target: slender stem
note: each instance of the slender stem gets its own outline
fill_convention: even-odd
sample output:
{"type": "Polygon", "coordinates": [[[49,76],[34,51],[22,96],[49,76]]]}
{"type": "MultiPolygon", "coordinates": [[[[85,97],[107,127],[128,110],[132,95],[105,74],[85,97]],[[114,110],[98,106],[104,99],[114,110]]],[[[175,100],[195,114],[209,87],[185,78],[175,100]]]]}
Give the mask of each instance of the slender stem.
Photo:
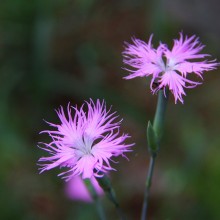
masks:
{"type": "MultiPolygon", "coordinates": [[[[154,133],[157,139],[157,145],[158,143],[157,149],[154,149],[154,146],[149,146],[147,147],[151,150],[148,151],[151,153],[150,163],[149,161],[149,167],[146,180],[145,187],[144,198],[143,205],[142,209],[141,220],[146,220],[147,218],[148,204],[149,196],[151,185],[153,174],[155,162],[156,157],[160,146],[160,142],[163,132],[164,123],[166,108],[168,100],[168,95],[169,95],[167,90],[165,90],[165,92],[161,90],[158,95],[158,99],[156,111],[154,119],[153,126],[154,133]]],[[[150,145],[150,141],[148,139],[148,145],[150,145]]]]}
{"type": "Polygon", "coordinates": [[[152,179],[154,167],[155,161],[156,156],[151,156],[150,161],[147,177],[146,182],[144,196],[144,200],[142,210],[141,220],[143,220],[147,219],[147,215],[148,201],[149,195],[152,179]]]}
{"type": "Polygon", "coordinates": [[[116,209],[116,211],[120,219],[121,220],[125,220],[125,217],[123,212],[122,209],[121,209],[118,201],[114,190],[111,184],[110,179],[106,176],[105,175],[101,178],[96,178],[96,179],[98,182],[100,186],[105,192],[105,193],[108,198],[114,205],[116,209]]]}
{"type": "Polygon", "coordinates": [[[117,213],[119,218],[121,219],[119,220],[125,220],[125,217],[123,212],[117,200],[116,201],[116,197],[114,191],[111,189],[109,193],[109,196],[108,196],[110,200],[114,203],[115,207],[117,213]],[[114,199],[110,199],[113,198],[114,197],[114,199]]]}
{"type": "Polygon", "coordinates": [[[106,218],[104,210],[102,204],[98,195],[90,179],[85,179],[84,181],[93,199],[95,203],[96,207],[100,220],[106,220],[106,218]]]}
{"type": "Polygon", "coordinates": [[[118,215],[118,216],[120,219],[121,220],[125,220],[126,219],[122,210],[120,206],[119,205],[118,203],[117,207],[115,204],[116,211],[118,215]]]}

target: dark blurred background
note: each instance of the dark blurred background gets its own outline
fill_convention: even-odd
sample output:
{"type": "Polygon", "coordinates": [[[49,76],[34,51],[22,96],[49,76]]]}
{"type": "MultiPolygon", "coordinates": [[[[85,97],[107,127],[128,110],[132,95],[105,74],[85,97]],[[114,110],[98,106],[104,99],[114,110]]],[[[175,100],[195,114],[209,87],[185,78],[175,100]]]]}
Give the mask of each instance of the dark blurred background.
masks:
{"type": "MultiPolygon", "coordinates": [[[[37,159],[46,153],[37,147],[37,142],[49,142],[47,135],[39,135],[40,131],[48,128],[43,119],[57,123],[58,121],[55,111],[60,105],[66,106],[69,102],[80,105],[90,98],[106,99],[108,106],[113,105],[113,109],[123,118],[123,131],[132,135],[130,142],[136,143],[132,153],[127,154],[130,160],[120,159],[120,163],[116,164],[117,172],[111,172],[111,179],[121,204],[129,220],[140,218],[145,177],[147,170],[149,155],[147,151],[145,133],[147,120],[153,119],[157,97],[152,95],[144,78],[126,81],[121,78],[129,73],[122,70],[123,65],[121,52],[124,48],[124,41],[129,41],[134,36],[147,41],[151,33],[155,33],[153,41],[156,47],[160,40],[172,46],[172,38],[178,38],[180,30],[189,35],[196,34],[206,46],[204,51],[220,61],[220,30],[219,26],[220,16],[220,2],[216,0],[150,0],[34,0],[1,0],[0,5],[0,219],[48,220],[73,219],[79,220],[90,219],[98,219],[94,205],[69,200],[64,194],[65,182],[56,176],[61,171],[57,169],[38,175],[37,159]]],[[[170,220],[220,219],[219,205],[220,201],[220,159],[219,110],[220,106],[219,93],[219,70],[204,74],[204,84],[192,90],[188,90],[184,105],[179,103],[175,105],[172,95],[169,101],[163,143],[157,160],[150,201],[149,219],[155,220],[159,219],[170,220]]],[[[107,198],[102,198],[109,219],[117,219],[114,208],[107,198]]]]}

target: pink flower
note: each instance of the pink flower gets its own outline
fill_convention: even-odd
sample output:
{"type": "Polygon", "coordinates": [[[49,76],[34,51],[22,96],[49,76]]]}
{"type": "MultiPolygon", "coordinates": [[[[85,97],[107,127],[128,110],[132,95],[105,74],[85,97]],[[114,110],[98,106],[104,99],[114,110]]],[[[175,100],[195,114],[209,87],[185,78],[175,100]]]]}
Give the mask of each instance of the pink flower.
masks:
{"type": "Polygon", "coordinates": [[[155,50],[151,43],[153,35],[151,35],[148,44],[138,39],[133,38],[133,44],[126,43],[126,47],[123,53],[124,59],[124,63],[132,67],[132,69],[127,69],[131,74],[123,78],[127,79],[131,79],[137,77],[144,77],[150,76],[152,77],[150,86],[153,93],[154,93],[161,89],[165,90],[168,85],[170,91],[174,94],[175,102],[176,104],[178,100],[183,103],[183,99],[182,95],[186,95],[184,89],[185,88],[193,88],[202,83],[191,80],[187,77],[193,73],[197,76],[201,78],[204,71],[214,70],[220,64],[213,60],[209,61],[205,60],[200,60],[211,55],[199,53],[205,46],[200,44],[199,39],[194,36],[189,37],[185,36],[184,38],[182,33],[180,33],[180,38],[174,40],[174,45],[170,51],[166,44],[161,43],[155,50]],[[153,88],[154,83],[158,84],[157,88],[153,88]]]}
{"type": "MultiPolygon", "coordinates": [[[[75,176],[69,180],[66,184],[65,191],[66,196],[71,199],[85,202],[92,202],[92,198],[83,180],[79,176],[75,176]]],[[[102,189],[94,177],[92,177],[91,180],[91,182],[96,192],[99,196],[102,196],[104,193],[102,189]]]]}
{"type": "Polygon", "coordinates": [[[52,140],[49,144],[44,143],[42,149],[46,151],[50,154],[48,157],[42,157],[38,160],[43,163],[40,168],[41,172],[57,167],[65,167],[68,169],[59,175],[68,180],[75,176],[82,175],[82,179],[96,177],[100,177],[109,170],[114,170],[110,164],[111,158],[121,155],[125,157],[124,152],[130,152],[130,148],[133,144],[128,145],[123,143],[129,136],[126,134],[119,135],[119,130],[121,121],[116,121],[116,112],[110,113],[111,109],[107,110],[105,102],[97,100],[95,104],[90,98],[90,101],[85,103],[81,108],[67,106],[67,118],[62,107],[57,112],[59,118],[62,124],[54,124],[46,122],[51,126],[57,129],[53,130],[47,130],[40,133],[48,133],[52,140]],[[74,116],[72,116],[72,109],[74,112],[74,116]],[[87,112],[83,109],[87,108],[87,112]]]}

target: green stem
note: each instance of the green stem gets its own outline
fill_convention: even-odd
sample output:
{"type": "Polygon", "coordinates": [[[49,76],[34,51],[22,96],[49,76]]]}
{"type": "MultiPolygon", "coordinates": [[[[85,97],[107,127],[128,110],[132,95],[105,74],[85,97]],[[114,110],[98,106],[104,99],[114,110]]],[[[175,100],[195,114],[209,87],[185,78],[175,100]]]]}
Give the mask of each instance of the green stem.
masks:
{"type": "Polygon", "coordinates": [[[166,108],[168,100],[168,92],[169,91],[165,90],[165,95],[163,90],[161,90],[158,95],[158,99],[156,111],[153,124],[153,134],[151,128],[147,128],[150,130],[146,133],[149,135],[148,140],[148,146],[151,156],[149,164],[149,167],[146,180],[145,187],[144,198],[143,205],[142,209],[141,220],[147,220],[148,203],[150,191],[152,180],[155,162],[156,157],[160,146],[160,141],[163,133],[164,123],[166,108]],[[151,145],[156,142],[157,143],[156,148],[155,150],[155,146],[156,145],[152,146],[151,145]],[[151,140],[155,140],[154,142],[150,141],[149,138],[150,136],[151,140]]]}
{"type": "Polygon", "coordinates": [[[106,218],[104,210],[102,204],[98,195],[90,179],[85,179],[84,181],[93,199],[95,203],[96,207],[100,220],[106,220],[106,218]]]}
{"type": "Polygon", "coordinates": [[[114,205],[116,209],[118,215],[121,220],[125,220],[125,217],[123,212],[121,208],[120,207],[118,200],[117,200],[115,192],[108,177],[104,175],[104,176],[100,178],[96,178],[96,179],[98,182],[100,186],[104,191],[106,195],[109,199],[114,205]]]}
{"type": "Polygon", "coordinates": [[[144,196],[144,200],[142,210],[141,220],[145,220],[147,215],[148,201],[149,195],[152,179],[154,167],[155,161],[156,156],[151,156],[150,161],[148,172],[146,180],[144,196]]]}

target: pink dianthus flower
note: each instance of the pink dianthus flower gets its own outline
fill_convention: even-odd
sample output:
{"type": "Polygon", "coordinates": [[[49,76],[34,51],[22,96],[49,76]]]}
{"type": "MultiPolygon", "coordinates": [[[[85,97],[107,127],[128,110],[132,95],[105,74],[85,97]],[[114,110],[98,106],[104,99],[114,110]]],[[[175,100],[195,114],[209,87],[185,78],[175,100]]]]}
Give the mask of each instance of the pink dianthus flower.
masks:
{"type": "Polygon", "coordinates": [[[133,40],[133,44],[126,43],[126,47],[123,53],[124,59],[124,63],[132,67],[132,69],[127,69],[131,74],[123,78],[127,79],[131,79],[137,77],[145,77],[152,76],[150,87],[152,92],[154,93],[161,89],[165,90],[167,86],[172,93],[173,93],[176,104],[178,100],[183,104],[183,99],[182,95],[186,95],[184,89],[185,88],[193,88],[202,83],[200,82],[196,82],[192,80],[188,79],[188,76],[193,73],[201,78],[204,71],[214,70],[220,64],[211,59],[211,61],[205,60],[200,60],[211,55],[199,53],[205,47],[199,41],[199,39],[194,35],[190,37],[184,36],[181,32],[179,39],[174,39],[174,44],[171,51],[166,44],[160,43],[156,50],[152,45],[152,39],[153,35],[150,36],[148,43],[135,38],[133,40]],[[158,85],[155,89],[153,85],[155,83],[158,85]]]}
{"type": "Polygon", "coordinates": [[[47,122],[48,124],[57,129],[43,131],[40,133],[48,133],[52,140],[49,144],[45,143],[41,143],[45,146],[41,147],[41,148],[51,154],[47,157],[41,157],[39,161],[42,168],[40,168],[41,172],[57,167],[66,167],[67,170],[58,175],[68,180],[75,176],[82,175],[82,179],[96,177],[101,177],[102,175],[110,170],[115,170],[111,167],[110,162],[112,157],[125,156],[124,153],[131,151],[130,148],[133,144],[125,144],[124,142],[129,136],[126,134],[119,135],[119,130],[121,121],[116,121],[117,117],[116,112],[110,113],[111,109],[107,110],[105,102],[97,100],[95,104],[90,98],[90,101],[85,103],[81,108],[74,107],[68,105],[67,110],[67,116],[66,116],[62,106],[57,112],[59,118],[62,124],[55,124],[47,122]],[[72,116],[72,109],[74,112],[74,116],[72,116]],[[87,111],[85,111],[85,106],[87,111]]]}

